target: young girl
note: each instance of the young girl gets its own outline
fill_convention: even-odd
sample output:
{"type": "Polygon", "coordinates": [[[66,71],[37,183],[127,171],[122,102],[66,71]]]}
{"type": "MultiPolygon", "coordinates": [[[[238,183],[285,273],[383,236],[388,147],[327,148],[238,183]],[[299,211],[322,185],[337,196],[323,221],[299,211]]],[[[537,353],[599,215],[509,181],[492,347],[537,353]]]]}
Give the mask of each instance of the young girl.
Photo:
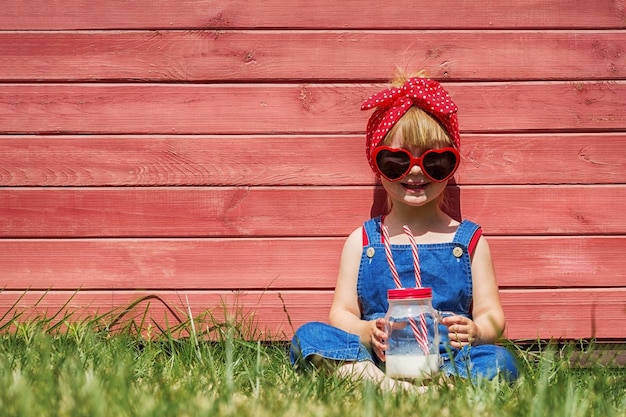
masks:
{"type": "Polygon", "coordinates": [[[493,378],[499,375],[513,381],[518,374],[514,358],[505,348],[494,344],[503,334],[505,323],[489,247],[478,225],[466,220],[459,223],[442,211],[444,190],[458,167],[460,138],[455,104],[438,82],[422,77],[396,79],[392,87],[372,96],[362,105],[362,110],[376,109],[369,120],[366,133],[366,154],[370,165],[387,192],[390,209],[388,215],[368,220],[347,238],[342,253],[334,297],[329,316],[330,325],[317,322],[305,324],[297,330],[292,340],[291,363],[311,363],[316,366],[337,365],[340,373],[367,378],[391,387],[408,383],[387,378],[383,370],[387,338],[384,317],[388,307],[387,290],[396,288],[391,271],[389,257],[385,255],[384,237],[388,236],[394,265],[404,288],[415,287],[414,267],[409,234],[402,229],[407,225],[417,244],[422,285],[433,289],[433,308],[442,311],[452,311],[454,315],[444,318],[440,326],[442,370],[446,375],[475,378],[493,378]]]}

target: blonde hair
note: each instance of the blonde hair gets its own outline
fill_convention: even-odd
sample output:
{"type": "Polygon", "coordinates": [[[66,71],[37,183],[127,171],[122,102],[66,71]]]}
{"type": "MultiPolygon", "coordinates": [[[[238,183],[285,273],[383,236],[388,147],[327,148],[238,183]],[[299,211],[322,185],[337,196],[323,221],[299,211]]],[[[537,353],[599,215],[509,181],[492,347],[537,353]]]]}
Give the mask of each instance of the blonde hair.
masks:
{"type": "Polygon", "coordinates": [[[387,146],[396,133],[400,133],[402,140],[402,146],[407,148],[424,149],[429,149],[453,146],[453,142],[444,128],[435,119],[422,109],[414,106],[407,111],[389,131],[382,143],[387,146]]]}

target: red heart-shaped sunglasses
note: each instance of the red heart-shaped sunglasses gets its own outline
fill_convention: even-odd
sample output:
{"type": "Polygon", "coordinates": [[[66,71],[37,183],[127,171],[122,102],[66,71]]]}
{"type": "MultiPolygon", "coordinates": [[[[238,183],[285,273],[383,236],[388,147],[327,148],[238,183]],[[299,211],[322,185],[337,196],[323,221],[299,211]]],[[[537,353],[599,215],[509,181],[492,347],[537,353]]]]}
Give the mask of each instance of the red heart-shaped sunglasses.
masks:
{"type": "Polygon", "coordinates": [[[390,181],[397,181],[405,177],[415,165],[419,166],[426,177],[435,182],[442,182],[447,180],[452,177],[459,165],[460,161],[460,154],[455,148],[449,147],[438,149],[430,149],[426,151],[419,157],[414,157],[408,149],[400,148],[393,148],[385,146],[379,146],[373,150],[372,157],[376,170],[381,176],[390,181]]]}

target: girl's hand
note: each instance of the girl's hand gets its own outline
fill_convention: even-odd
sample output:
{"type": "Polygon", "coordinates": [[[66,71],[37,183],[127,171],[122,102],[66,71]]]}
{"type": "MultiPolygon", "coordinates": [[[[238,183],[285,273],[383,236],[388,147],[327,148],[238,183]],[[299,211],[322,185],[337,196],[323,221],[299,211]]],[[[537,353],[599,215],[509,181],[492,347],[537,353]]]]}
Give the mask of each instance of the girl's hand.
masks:
{"type": "Polygon", "coordinates": [[[480,339],[480,330],[476,323],[470,319],[459,315],[453,315],[455,316],[445,317],[441,322],[448,327],[448,335],[451,347],[459,349],[468,345],[476,345],[480,339]]]}
{"type": "Polygon", "coordinates": [[[384,318],[380,318],[375,320],[370,321],[370,345],[372,350],[378,357],[381,361],[385,361],[385,352],[388,346],[387,343],[387,335],[385,331],[385,322],[384,318]]]}

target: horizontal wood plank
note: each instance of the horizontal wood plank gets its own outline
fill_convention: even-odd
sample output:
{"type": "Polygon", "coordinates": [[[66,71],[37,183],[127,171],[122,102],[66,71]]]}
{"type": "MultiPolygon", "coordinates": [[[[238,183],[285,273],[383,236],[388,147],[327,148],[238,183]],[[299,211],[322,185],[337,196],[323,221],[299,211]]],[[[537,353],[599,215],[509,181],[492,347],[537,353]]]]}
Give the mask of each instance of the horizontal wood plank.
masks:
{"type": "Polygon", "coordinates": [[[364,137],[360,135],[313,135],[195,136],[102,136],[0,136],[0,186],[188,186],[343,185],[374,184],[374,177],[365,157],[364,137]]]}
{"type": "MultiPolygon", "coordinates": [[[[137,303],[124,317],[125,322],[132,319],[142,323],[147,314],[146,326],[152,322],[172,326],[188,319],[190,310],[192,317],[198,317],[206,311],[212,316],[212,322],[199,324],[199,331],[204,331],[209,324],[223,322],[225,314],[241,321],[243,329],[253,327],[256,337],[277,340],[290,339],[294,329],[309,321],[326,321],[332,298],[332,291],[288,291],[242,292],[218,291],[144,292],[139,291],[109,292],[23,292],[2,291],[0,295],[0,326],[5,324],[18,314],[20,320],[44,316],[61,318],[69,311],[73,320],[98,315],[106,315],[105,320],[109,320],[129,307],[137,303]]],[[[614,324],[626,320],[626,288],[617,289],[561,290],[501,290],[501,297],[507,320],[507,330],[505,336],[510,339],[569,339],[592,338],[613,340],[626,338],[626,328],[614,324]]]]}
{"type": "Polygon", "coordinates": [[[113,0],[95,3],[82,0],[66,0],[62,2],[51,2],[44,0],[5,0],[0,18],[0,27],[7,29],[80,29],[89,28],[108,29],[131,28],[230,28],[253,27],[276,28],[376,28],[381,29],[442,28],[567,28],[624,27],[625,8],[622,3],[609,0],[587,0],[571,1],[547,0],[538,2],[533,0],[521,0],[514,3],[504,2],[491,2],[488,7],[469,0],[450,2],[401,0],[394,3],[394,7],[378,7],[367,1],[347,1],[267,0],[260,2],[236,0],[137,0],[130,2],[122,0],[113,0]]]}
{"type": "Polygon", "coordinates": [[[413,31],[221,31],[202,30],[198,31],[166,31],[156,34],[151,31],[33,32],[0,32],[0,81],[112,81],[116,80],[159,81],[217,81],[328,80],[385,81],[391,76],[391,63],[410,69],[425,69],[432,77],[451,80],[594,80],[623,79],[626,75],[626,34],[622,31],[413,31]]]}
{"type": "MultiPolygon", "coordinates": [[[[374,185],[375,179],[365,159],[363,135],[282,135],[216,136],[161,135],[147,136],[25,136],[0,136],[0,186],[256,186],[287,185],[374,185]]],[[[593,134],[478,135],[466,134],[462,139],[463,160],[455,178],[458,185],[495,184],[626,184],[626,133],[597,133],[593,134]]]]}
{"type": "Polygon", "coordinates": [[[460,184],[621,184],[626,184],[626,144],[626,132],[613,134],[568,134],[550,135],[546,134],[524,135],[464,135],[462,139],[461,152],[463,157],[461,165],[455,179],[460,184]]]}
{"type": "MultiPolygon", "coordinates": [[[[42,188],[0,188],[0,237],[188,237],[345,236],[373,213],[381,213],[385,196],[375,187],[241,187],[208,188],[202,187],[130,188],[42,188]]],[[[451,213],[479,222],[491,235],[569,235],[626,234],[626,226],[621,207],[626,198],[626,185],[595,186],[475,186],[449,187],[451,213]],[[602,202],[602,210],[598,209],[598,202],[602,202]]]]}
{"type": "Polygon", "coordinates": [[[615,253],[626,249],[626,236],[599,236],[545,237],[487,236],[489,243],[499,284],[501,288],[586,287],[626,287],[626,276],[616,271],[622,271],[621,261],[615,253]]]}
{"type": "MultiPolygon", "coordinates": [[[[157,290],[270,290],[307,289],[326,290],[334,288],[344,237],[332,238],[216,239],[54,239],[0,240],[0,290],[69,290],[79,288],[83,290],[130,290],[134,289],[157,290]]],[[[603,237],[509,237],[488,236],[500,288],[593,287],[626,287],[626,277],[615,272],[626,270],[626,257],[615,256],[626,248],[626,236],[603,237]]]]}
{"type": "Polygon", "coordinates": [[[250,289],[254,290],[273,289],[333,288],[344,238],[294,239],[142,239],[123,240],[111,239],[81,240],[0,240],[0,288],[11,289],[69,289],[79,287],[83,289],[116,290],[141,288],[148,289],[250,289]]]}
{"type": "Polygon", "coordinates": [[[528,290],[515,290],[501,291],[501,298],[507,321],[507,329],[504,337],[511,339],[619,339],[626,339],[626,330],[616,328],[615,323],[622,320],[626,319],[626,288],[608,290],[594,289],[528,290]]]}
{"type": "MultiPolygon", "coordinates": [[[[369,112],[360,111],[361,102],[380,89],[381,85],[331,84],[322,85],[260,84],[179,85],[146,84],[5,84],[0,91],[0,133],[42,133],[186,134],[360,133],[364,131],[369,112]]],[[[451,83],[446,85],[460,109],[459,114],[461,130],[465,132],[600,131],[622,130],[626,122],[626,81],[605,82],[451,83]]]]}

